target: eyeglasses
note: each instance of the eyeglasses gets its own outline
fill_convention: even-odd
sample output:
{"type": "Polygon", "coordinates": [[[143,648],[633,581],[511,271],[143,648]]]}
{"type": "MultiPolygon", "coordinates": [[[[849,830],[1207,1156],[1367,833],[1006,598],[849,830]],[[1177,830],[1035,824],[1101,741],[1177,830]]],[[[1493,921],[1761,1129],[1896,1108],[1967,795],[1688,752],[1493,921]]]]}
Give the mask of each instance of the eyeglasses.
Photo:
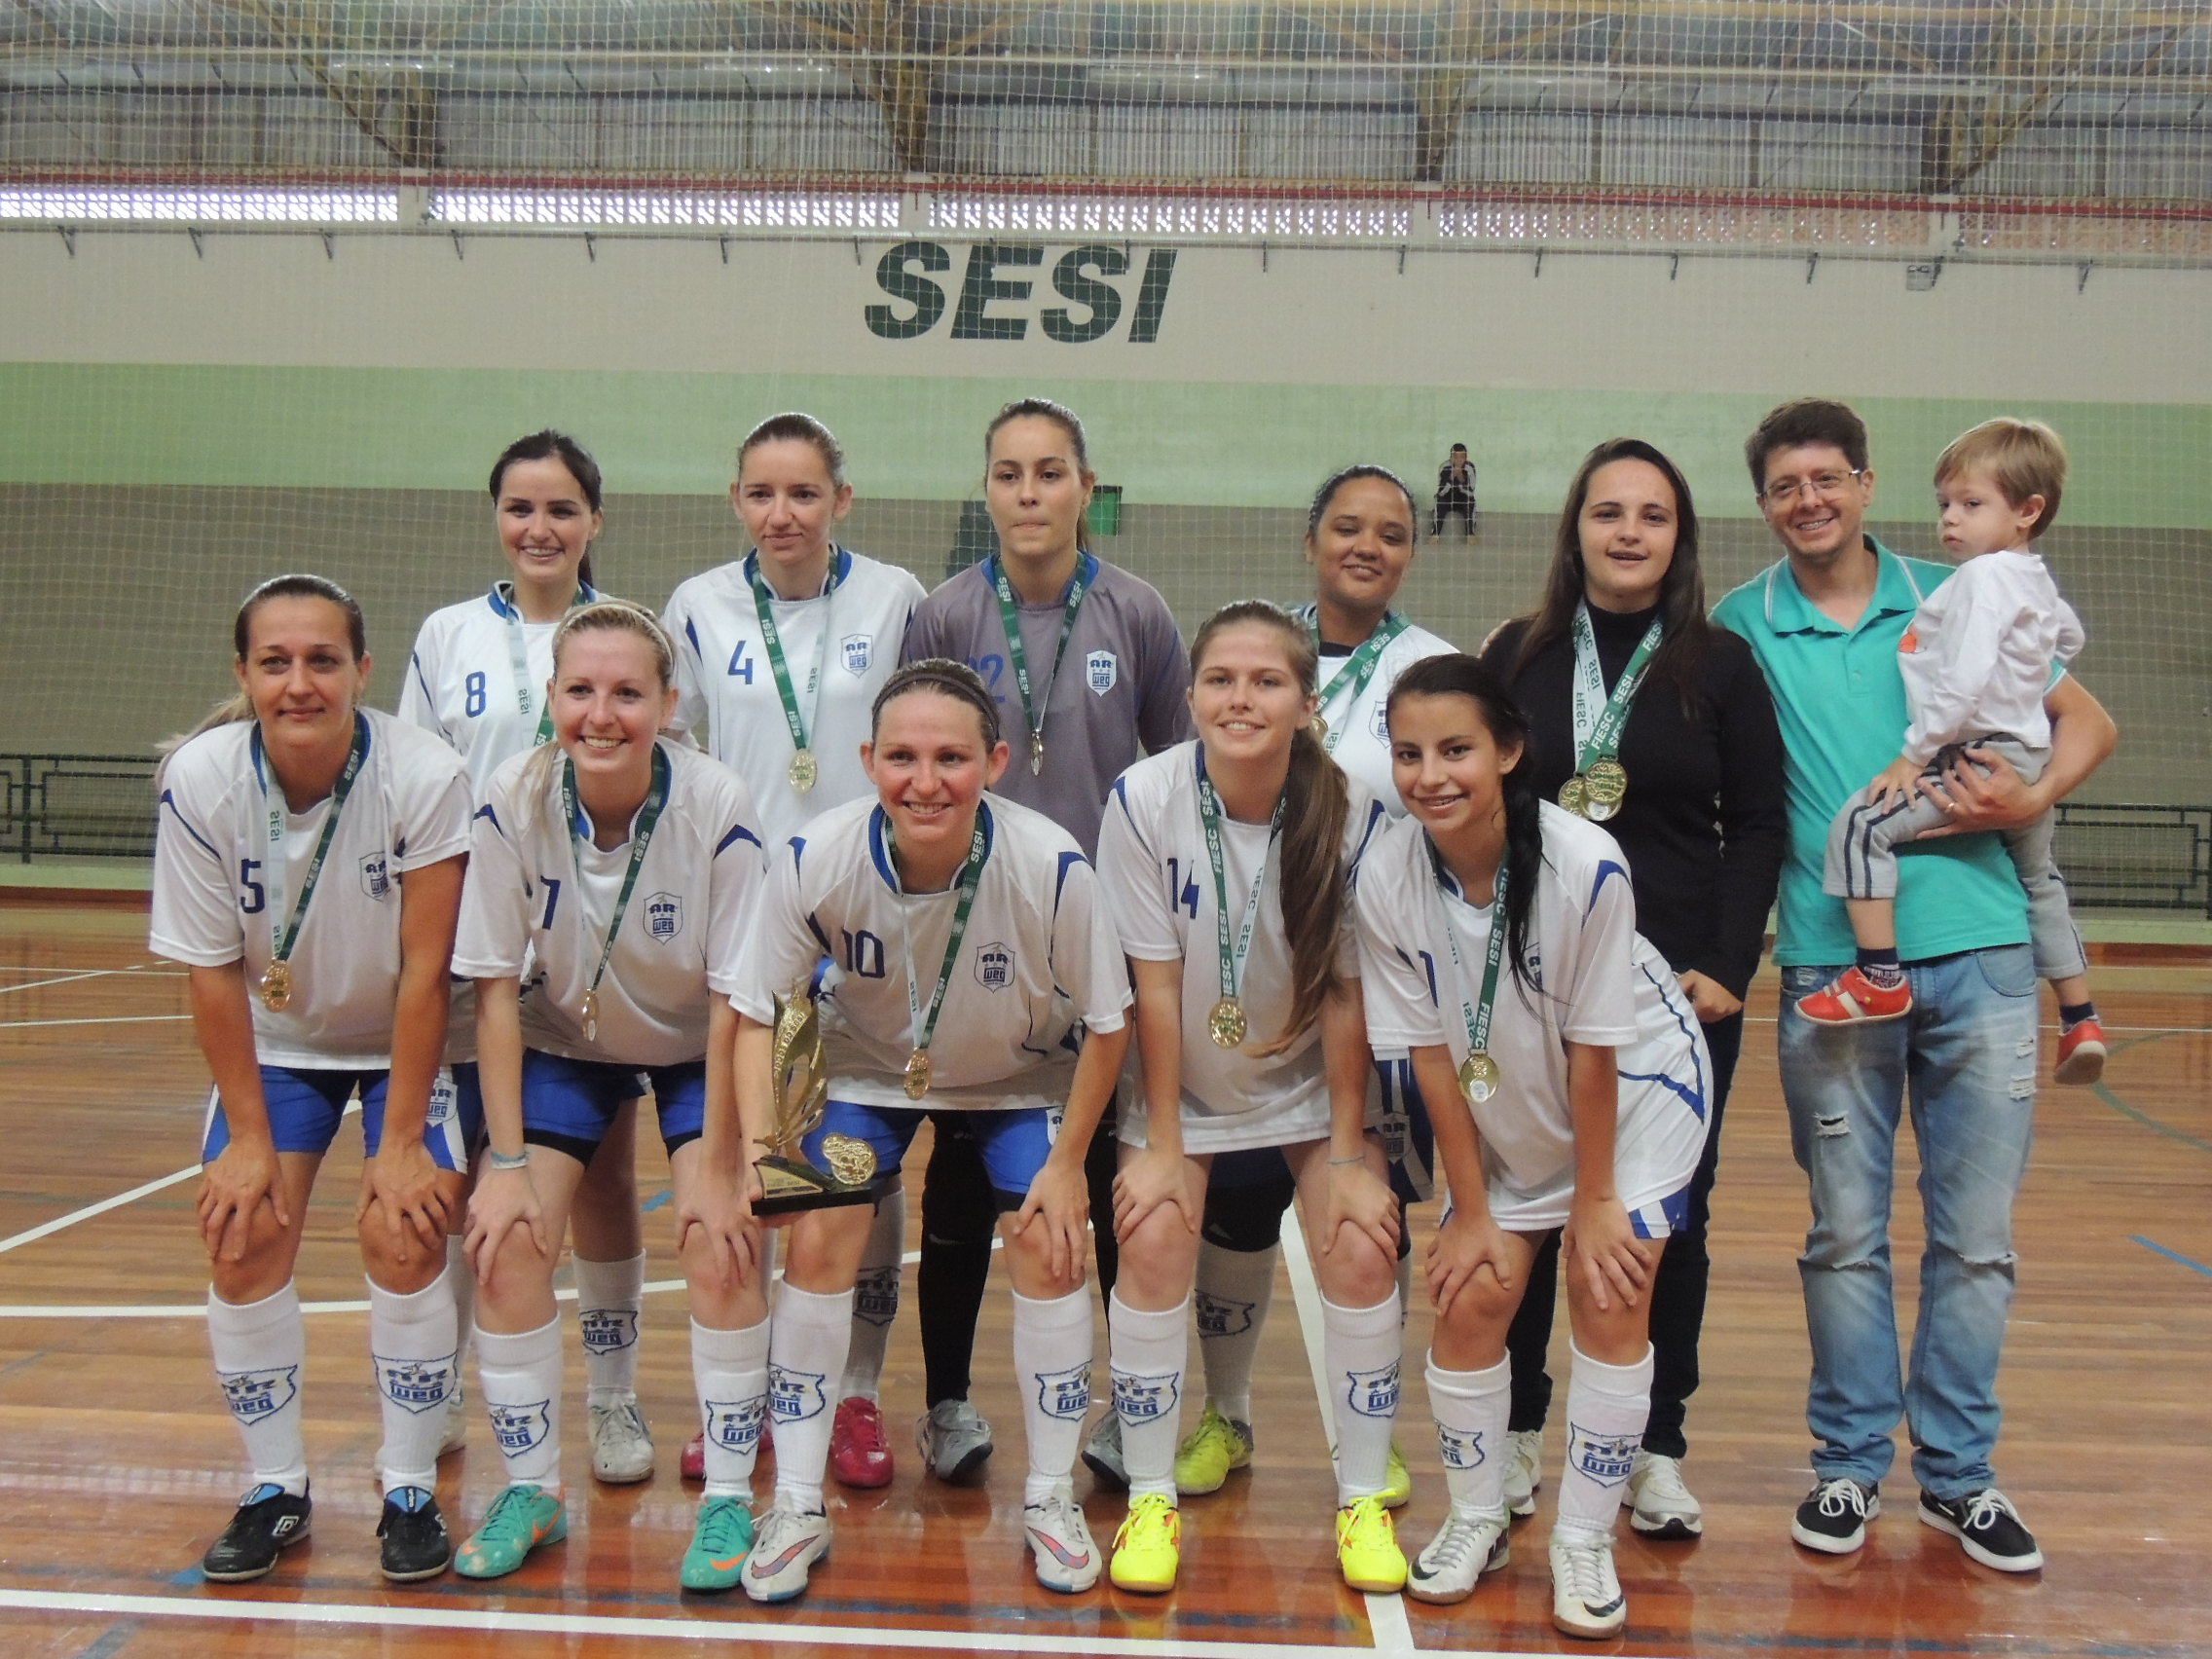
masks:
{"type": "Polygon", "coordinates": [[[1832,498],[1840,496],[1849,484],[1862,477],[1865,469],[1855,468],[1848,471],[1824,471],[1803,479],[1770,481],[1756,497],[1772,505],[1781,506],[1793,502],[1803,491],[1809,488],[1818,498],[1832,498]]]}

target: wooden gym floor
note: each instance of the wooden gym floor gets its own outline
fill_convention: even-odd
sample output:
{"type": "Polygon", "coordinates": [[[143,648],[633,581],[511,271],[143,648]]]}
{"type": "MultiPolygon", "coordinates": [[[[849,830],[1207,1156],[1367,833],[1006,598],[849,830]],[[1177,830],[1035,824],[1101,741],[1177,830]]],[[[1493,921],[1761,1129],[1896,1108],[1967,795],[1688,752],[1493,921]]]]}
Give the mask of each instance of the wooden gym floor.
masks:
{"type": "MultiPolygon", "coordinates": [[[[1333,1569],[1327,1456],[1309,1365],[1295,1262],[1286,1267],[1259,1369],[1257,1465],[1214,1496],[1187,1503],[1184,1579],[1173,1597],[1052,1597],[1033,1584],[1020,1544],[1020,1415],[1010,1373],[1004,1277],[995,1277],[978,1349],[976,1401],[998,1427],[1001,1451],[978,1488],[923,1483],[907,1431],[921,1393],[910,1271],[884,1388],[900,1474],[886,1492],[835,1495],[838,1542],[804,1600],[780,1609],[681,1594],[674,1581],[694,1500],[674,1468],[693,1412],[681,1286],[648,1296],[640,1387],[660,1447],[660,1474],[642,1487],[595,1488],[582,1451],[580,1366],[569,1367],[571,1539],[491,1588],[449,1578],[394,1591],[375,1574],[377,1421],[350,1214],[360,1150],[349,1128],[325,1168],[298,1281],[311,1311],[307,1431],[317,1507],[315,1537],[256,1585],[208,1587],[195,1564],[244,1484],[239,1445],[210,1376],[201,1320],[205,1268],[192,1223],[192,1166],[207,1082],[189,1031],[182,973],[147,956],[142,913],[124,908],[0,908],[0,1654],[10,1659],[151,1659],[170,1655],[645,1655],[713,1637],[792,1652],[842,1649],[1232,1656],[1340,1650],[1548,1652],[1583,1648],[1551,1632],[1544,1543],[1557,1466],[1506,1569],[1452,1609],[1346,1592],[1333,1569]]],[[[1917,1524],[1903,1456],[1867,1547],[1854,1558],[1817,1558],[1788,1542],[1788,1516],[1810,1480],[1802,1408],[1807,1356],[1795,1269],[1806,1200],[1788,1155],[1773,1062],[1774,980],[1761,978],[1728,1125],[1715,1209],[1714,1286],[1687,1473],[1708,1513],[1702,1543],[1651,1544],[1621,1528],[1618,1558],[1632,1617],[1610,1651],[1634,1654],[2074,1655],[2135,1659],[2212,1655],[2212,1503],[2198,1488],[2212,1409],[2212,967],[2186,963],[2102,967],[2096,992],[2118,1046],[2103,1088],[2043,1092],[2033,1168],[2017,1213],[2020,1283],[2005,1371],[2000,1475],[2049,1557],[2042,1573],[2013,1578],[1970,1565],[1951,1541],[1917,1524]]],[[[1408,1335],[1403,1424],[1418,1489],[1400,1523],[1410,1551],[1427,1540],[1445,1507],[1419,1382],[1427,1317],[1418,1306],[1408,1335]]],[[[442,1469],[440,1496],[459,1532],[480,1516],[499,1481],[482,1433],[442,1469]]],[[[640,1168],[654,1283],[674,1279],[664,1159],[646,1134],[640,1168]]],[[[1918,1244],[1908,1148],[1900,1176],[1897,1260],[1908,1301],[1918,1244]]],[[[1088,1505],[1103,1544],[1121,1504],[1102,1494],[1088,1505]]]]}

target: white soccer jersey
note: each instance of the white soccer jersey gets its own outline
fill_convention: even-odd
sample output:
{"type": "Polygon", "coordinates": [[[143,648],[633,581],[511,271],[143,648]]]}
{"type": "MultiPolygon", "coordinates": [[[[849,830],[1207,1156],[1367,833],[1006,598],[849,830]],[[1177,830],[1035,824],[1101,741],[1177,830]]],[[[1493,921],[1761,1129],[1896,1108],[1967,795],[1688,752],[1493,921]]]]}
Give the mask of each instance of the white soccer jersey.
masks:
{"type": "MultiPolygon", "coordinates": [[[[1415,663],[1433,656],[1455,653],[1456,647],[1443,638],[1412,623],[1382,650],[1374,675],[1356,697],[1351,696],[1348,680],[1331,695],[1332,682],[1345,671],[1349,658],[1325,656],[1320,660],[1321,708],[1333,744],[1330,755],[1348,775],[1367,787],[1394,819],[1406,813],[1393,779],[1385,711],[1389,693],[1399,677],[1415,663]]],[[[1310,601],[1294,613],[1310,626],[1317,608],[1310,601]]]]}
{"type": "MultiPolygon", "coordinates": [[[[1293,1003],[1293,962],[1282,920],[1279,857],[1269,862],[1238,992],[1250,1032],[1239,1050],[1223,1050],[1209,1036],[1208,1015],[1220,998],[1218,909],[1197,790],[1202,746],[1194,740],[1148,757],[1126,770],[1112,788],[1100,840],[1100,877],[1128,956],[1147,961],[1182,960],[1182,1115],[1186,1151],[1211,1153],[1321,1138],[1330,1131],[1330,1107],[1318,1028],[1309,1029],[1286,1051],[1264,1059],[1252,1052],[1280,1035],[1293,1003]]],[[[1269,849],[1269,827],[1223,819],[1224,867],[1232,943],[1240,930],[1248,895],[1269,849]]],[[[1381,804],[1357,779],[1351,779],[1343,851],[1347,877],[1355,874],[1365,847],[1385,817],[1381,804]]],[[[1140,1060],[1132,1048],[1129,1069],[1138,1104],[1119,1114],[1123,1139],[1141,1145],[1144,1135],[1140,1060]]],[[[1359,970],[1353,920],[1347,903],[1339,953],[1339,973],[1356,979],[1359,970]]]]}
{"type": "MultiPolygon", "coordinates": [[[[440,737],[463,758],[474,798],[481,800],[491,776],[506,758],[535,745],[552,671],[552,637],[559,623],[527,623],[501,589],[502,582],[477,598],[431,612],[420,628],[397,708],[400,718],[440,737]],[[528,669],[521,684],[515,676],[512,641],[519,630],[528,669]]],[[[603,597],[586,587],[580,596],[587,601],[603,597]]]]}
{"type": "MultiPolygon", "coordinates": [[[[1063,1105],[1072,1080],[1080,1025],[1099,1033],[1121,1029],[1131,998],[1121,943],[1092,868],[1070,834],[1046,816],[990,793],[978,807],[988,852],[930,1047],[933,1085],[922,1104],[962,1110],[1063,1105]]],[[[879,1107],[913,1107],[901,1082],[914,1044],[908,965],[924,1020],[957,910],[957,888],[909,896],[901,891],[881,808],[871,795],[821,814],[774,854],[761,903],[754,914],[733,1004],[746,1016],[766,1024],[775,999],[807,982],[825,952],[835,965],[821,998],[832,1097],[879,1107]]]]}
{"type": "Polygon", "coordinates": [[[632,856],[632,839],[608,851],[593,845],[588,824],[573,830],[564,818],[559,761],[534,789],[529,755],[513,756],[494,774],[477,817],[453,971],[474,978],[531,976],[521,1003],[522,1031],[528,1047],[571,1059],[660,1067],[697,1059],[706,1051],[710,999],[732,990],[742,916],[762,871],[760,840],[746,786],[728,767],[665,738],[656,746],[672,766],[668,799],[655,827],[599,987],[596,1040],[583,1036],[582,1011],[632,856]]]}
{"type": "MultiPolygon", "coordinates": [[[[1632,1211],[1674,1195],[1689,1182],[1704,1147],[1712,1091],[1711,1063],[1694,1014],[1662,956],[1638,934],[1625,857],[1605,830],[1547,802],[1541,805],[1543,866],[1535,897],[1530,953],[1538,987],[1525,992],[1502,960],[1488,1047],[1502,1075],[1497,1092],[1472,1110],[1482,1145],[1492,1214],[1508,1231],[1534,1231],[1565,1224],[1571,1204],[1575,1172],[1566,1043],[1614,1047],[1619,1079],[1615,1169],[1618,1196],[1632,1211]]],[[[1397,1058],[1415,1048],[1445,1045],[1456,1067],[1470,1050],[1460,997],[1477,1008],[1494,905],[1474,906],[1438,887],[1425,834],[1417,825],[1400,822],[1372,847],[1362,868],[1357,903],[1370,1040],[1379,1058],[1397,1058]],[[1461,988],[1455,988],[1447,918],[1456,937],[1461,988]]],[[[1454,1102],[1429,1100],[1430,1113],[1455,1109],[1454,1102]]]]}
{"type": "Polygon", "coordinates": [[[789,783],[793,748],[746,571],[758,553],[684,580],[670,599],[665,620],[677,644],[678,710],[670,731],[693,735],[704,721],[706,749],[744,778],[761,816],[763,838],[771,849],[827,809],[873,793],[860,762],[860,746],[869,738],[872,700],[898,663],[907,621],[925,593],[917,579],[902,569],[839,548],[833,550],[829,590],[817,598],[770,603],[798,711],[820,772],[813,788],[801,795],[789,783]]]}
{"type": "MultiPolygon", "coordinates": [[[[281,1014],[251,998],[257,1058],[262,1064],[315,1069],[388,1068],[400,966],[401,878],[405,872],[467,853],[469,793],[459,757],[437,740],[382,712],[364,711],[370,738],[289,959],[295,990],[281,1014]]],[[[248,986],[256,985],[274,954],[275,935],[286,922],[269,902],[263,773],[252,751],[253,721],[240,721],[203,732],[168,757],[159,802],[150,948],[159,955],[194,966],[218,967],[243,958],[248,986]]],[[[303,815],[285,811],[281,849],[285,906],[294,911],[332,805],[328,798],[303,815]]],[[[270,776],[267,799],[282,805],[282,788],[270,776]]]]}

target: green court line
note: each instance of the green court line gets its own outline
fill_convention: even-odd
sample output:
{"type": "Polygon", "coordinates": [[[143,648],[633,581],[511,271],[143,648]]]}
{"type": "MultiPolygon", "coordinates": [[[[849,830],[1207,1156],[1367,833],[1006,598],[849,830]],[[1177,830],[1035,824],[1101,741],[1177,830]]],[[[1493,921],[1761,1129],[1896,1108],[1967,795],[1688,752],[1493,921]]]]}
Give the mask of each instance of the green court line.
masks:
{"type": "MultiPolygon", "coordinates": [[[[2161,1124],[2120,1098],[2101,1081],[2092,1087],[2096,1096],[2115,1111],[2160,1135],[2199,1151],[2212,1154],[2212,1143],[2161,1124]]],[[[2111,1052],[2115,1055],[2140,1046],[2182,1035],[2207,1035],[2202,1032],[2180,1032],[2176,1031],[2146,1035],[2115,1046],[2111,1052]]]]}

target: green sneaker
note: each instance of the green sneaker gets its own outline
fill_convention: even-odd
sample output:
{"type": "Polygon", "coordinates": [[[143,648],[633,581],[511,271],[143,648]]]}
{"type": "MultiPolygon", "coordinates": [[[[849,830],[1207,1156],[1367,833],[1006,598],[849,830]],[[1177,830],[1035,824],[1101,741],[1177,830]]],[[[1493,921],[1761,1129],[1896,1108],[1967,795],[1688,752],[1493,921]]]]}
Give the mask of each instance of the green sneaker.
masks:
{"type": "Polygon", "coordinates": [[[1230,1471],[1249,1465],[1255,1441],[1249,1424],[1226,1418],[1209,1398],[1198,1426],[1180,1444],[1173,1466],[1178,1493],[1195,1495],[1213,1493],[1222,1487],[1230,1471]]]}
{"type": "Polygon", "coordinates": [[[569,1527],[563,1498],[533,1484],[510,1486],[497,1497],[479,1528],[464,1543],[454,1561],[455,1570],[462,1576],[483,1579],[500,1577],[517,1569],[537,1545],[564,1540],[569,1527]]]}
{"type": "Polygon", "coordinates": [[[705,1498],[698,1512],[692,1538],[681,1564],[680,1578],[682,1588],[697,1591],[724,1591],[738,1586],[755,1535],[754,1516],[749,1500],[733,1496],[705,1498]]]}

